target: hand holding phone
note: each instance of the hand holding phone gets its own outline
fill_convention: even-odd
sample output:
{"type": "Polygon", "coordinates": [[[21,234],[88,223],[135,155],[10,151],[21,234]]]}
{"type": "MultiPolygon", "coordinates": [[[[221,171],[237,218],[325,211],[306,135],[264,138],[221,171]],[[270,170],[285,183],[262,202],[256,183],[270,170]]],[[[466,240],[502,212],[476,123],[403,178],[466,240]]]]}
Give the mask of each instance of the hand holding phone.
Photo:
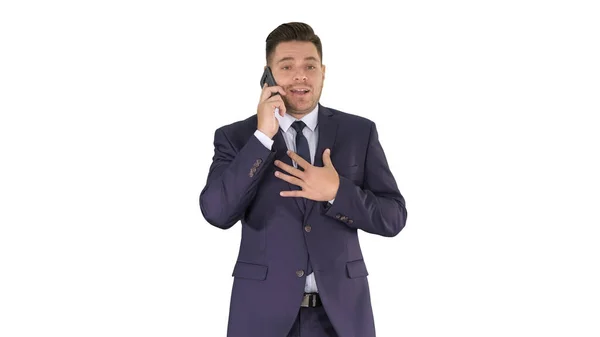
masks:
{"type": "MultiPolygon", "coordinates": [[[[269,66],[266,66],[262,75],[260,83],[261,88],[263,88],[265,84],[266,83],[268,87],[273,86],[277,86],[277,84],[275,80],[271,70],[269,66]]],[[[277,92],[271,94],[271,97],[280,94],[277,92]]],[[[275,108],[275,113],[278,114],[279,112],[279,108],[275,108]]]]}
{"type": "Polygon", "coordinates": [[[257,110],[257,129],[272,139],[279,129],[279,119],[286,113],[286,108],[282,97],[286,95],[285,91],[276,83],[270,68],[267,66],[265,68],[260,82],[262,90],[261,96],[257,110]]]}

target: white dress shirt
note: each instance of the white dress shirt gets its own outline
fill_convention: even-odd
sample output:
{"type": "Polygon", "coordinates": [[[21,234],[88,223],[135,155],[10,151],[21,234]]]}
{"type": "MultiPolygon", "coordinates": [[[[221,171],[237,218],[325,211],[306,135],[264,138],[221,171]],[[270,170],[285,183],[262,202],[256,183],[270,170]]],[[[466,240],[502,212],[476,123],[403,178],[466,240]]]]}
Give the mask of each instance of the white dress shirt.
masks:
{"type": "MultiPolygon", "coordinates": [[[[307,125],[302,131],[308,142],[311,159],[311,164],[314,164],[314,160],[318,139],[318,104],[311,112],[305,115],[300,119],[307,125]]],[[[296,148],[296,140],[295,142],[296,133],[295,129],[291,127],[292,123],[298,120],[286,113],[282,118],[277,112],[275,115],[279,122],[280,129],[281,129],[288,149],[297,153],[296,148]]],[[[317,286],[313,272],[307,276],[305,286],[305,293],[314,293],[318,292],[317,286]]],[[[271,151],[274,141],[257,129],[254,134],[262,144],[271,151]]],[[[294,167],[297,167],[297,163],[292,160],[294,167]]],[[[333,203],[332,199],[329,203],[333,203]]]]}

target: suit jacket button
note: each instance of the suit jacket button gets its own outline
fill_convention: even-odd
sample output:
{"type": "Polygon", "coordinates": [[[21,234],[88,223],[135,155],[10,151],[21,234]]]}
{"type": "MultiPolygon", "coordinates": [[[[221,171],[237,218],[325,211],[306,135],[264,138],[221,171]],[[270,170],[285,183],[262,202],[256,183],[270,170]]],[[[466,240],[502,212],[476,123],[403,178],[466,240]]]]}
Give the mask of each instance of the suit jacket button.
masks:
{"type": "Polygon", "coordinates": [[[296,270],[296,274],[299,278],[300,277],[304,276],[304,271],[302,270],[298,270],[297,272],[296,270]]]}
{"type": "Polygon", "coordinates": [[[306,232],[311,232],[312,228],[310,225],[306,225],[304,228],[306,232]]]}

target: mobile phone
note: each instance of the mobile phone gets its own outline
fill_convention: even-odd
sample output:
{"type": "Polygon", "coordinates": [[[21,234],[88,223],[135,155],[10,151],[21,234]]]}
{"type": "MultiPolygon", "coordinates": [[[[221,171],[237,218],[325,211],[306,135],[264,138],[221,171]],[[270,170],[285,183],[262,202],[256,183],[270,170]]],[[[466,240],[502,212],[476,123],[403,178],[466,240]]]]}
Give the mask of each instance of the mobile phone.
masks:
{"type": "MultiPolygon", "coordinates": [[[[266,82],[268,86],[276,86],[277,84],[275,81],[274,77],[271,70],[269,66],[266,66],[264,69],[263,75],[262,75],[260,83],[261,88],[263,87],[266,82]]],[[[280,93],[275,93],[278,94],[280,93]]]]}
{"type": "MultiPolygon", "coordinates": [[[[271,70],[269,66],[266,66],[263,73],[260,82],[261,89],[263,87],[265,83],[269,86],[277,86],[277,84],[275,80],[271,70]]],[[[274,114],[279,114],[279,108],[275,108],[274,114]]],[[[271,97],[275,95],[279,95],[279,93],[277,92],[272,94],[271,93],[271,97]]]]}

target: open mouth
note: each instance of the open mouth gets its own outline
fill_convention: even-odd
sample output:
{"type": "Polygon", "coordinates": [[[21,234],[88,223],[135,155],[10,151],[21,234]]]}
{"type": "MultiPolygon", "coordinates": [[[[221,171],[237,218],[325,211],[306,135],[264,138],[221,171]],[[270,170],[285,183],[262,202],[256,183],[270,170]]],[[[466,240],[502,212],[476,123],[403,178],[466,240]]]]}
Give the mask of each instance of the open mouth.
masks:
{"type": "Polygon", "coordinates": [[[299,89],[294,89],[290,90],[293,95],[303,96],[310,92],[310,90],[305,88],[297,88],[299,89]]]}

